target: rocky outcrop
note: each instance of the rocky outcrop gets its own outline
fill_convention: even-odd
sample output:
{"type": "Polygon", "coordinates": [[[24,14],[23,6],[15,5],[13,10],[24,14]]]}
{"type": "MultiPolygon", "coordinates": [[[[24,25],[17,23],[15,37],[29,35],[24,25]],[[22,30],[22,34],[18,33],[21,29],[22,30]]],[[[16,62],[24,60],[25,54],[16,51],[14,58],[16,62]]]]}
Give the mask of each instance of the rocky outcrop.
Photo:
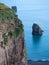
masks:
{"type": "Polygon", "coordinates": [[[43,31],[38,24],[34,23],[32,27],[32,34],[35,35],[42,35],[43,31]]]}
{"type": "Polygon", "coordinates": [[[47,60],[44,61],[40,60],[35,61],[37,60],[35,60],[31,61],[33,60],[28,60],[28,65],[49,65],[49,61],[47,60]]]}
{"type": "Polygon", "coordinates": [[[18,17],[13,11],[13,10],[9,8],[5,5],[1,3],[0,4],[0,65],[27,65],[26,55],[26,51],[25,48],[26,50],[25,45],[24,36],[23,25],[21,21],[18,17]]]}
{"type": "Polygon", "coordinates": [[[10,7],[12,8],[14,12],[17,12],[17,7],[15,6],[10,7]]]}

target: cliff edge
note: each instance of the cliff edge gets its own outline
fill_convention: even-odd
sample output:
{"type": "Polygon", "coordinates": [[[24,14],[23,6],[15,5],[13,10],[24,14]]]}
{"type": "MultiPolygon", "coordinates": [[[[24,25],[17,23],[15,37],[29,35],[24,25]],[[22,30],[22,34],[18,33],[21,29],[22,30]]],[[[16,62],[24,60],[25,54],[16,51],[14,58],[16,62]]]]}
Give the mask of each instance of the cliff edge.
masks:
{"type": "Polygon", "coordinates": [[[25,46],[24,35],[23,25],[22,22],[15,13],[14,11],[7,6],[2,3],[0,3],[0,65],[27,65],[26,54],[25,46]]]}

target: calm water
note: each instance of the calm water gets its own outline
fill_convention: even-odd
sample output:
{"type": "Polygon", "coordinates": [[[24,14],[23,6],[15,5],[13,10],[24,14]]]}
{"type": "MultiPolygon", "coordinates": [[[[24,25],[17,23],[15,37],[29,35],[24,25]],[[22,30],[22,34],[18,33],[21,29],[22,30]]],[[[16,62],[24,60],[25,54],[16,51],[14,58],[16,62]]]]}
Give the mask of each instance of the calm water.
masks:
{"type": "Polygon", "coordinates": [[[0,2],[2,2],[6,4],[11,7],[12,5],[16,5],[18,8],[18,12],[17,12],[20,19],[21,19],[24,26],[24,33],[26,45],[27,55],[27,59],[32,60],[36,60],[45,59],[49,59],[49,0],[9,0],[11,1],[7,0],[0,0],[0,2]],[[35,23],[39,24],[39,25],[44,31],[42,36],[40,37],[36,37],[35,35],[35,38],[32,34],[32,27],[33,23],[35,23]]]}
{"type": "Polygon", "coordinates": [[[24,27],[25,40],[26,44],[27,54],[27,59],[31,60],[29,59],[34,60],[47,59],[49,59],[49,10],[22,10],[18,11],[19,18],[23,21],[24,27]],[[39,24],[39,25],[44,31],[42,36],[41,37],[35,36],[35,38],[32,34],[32,27],[33,23],[35,23],[39,24]]]}

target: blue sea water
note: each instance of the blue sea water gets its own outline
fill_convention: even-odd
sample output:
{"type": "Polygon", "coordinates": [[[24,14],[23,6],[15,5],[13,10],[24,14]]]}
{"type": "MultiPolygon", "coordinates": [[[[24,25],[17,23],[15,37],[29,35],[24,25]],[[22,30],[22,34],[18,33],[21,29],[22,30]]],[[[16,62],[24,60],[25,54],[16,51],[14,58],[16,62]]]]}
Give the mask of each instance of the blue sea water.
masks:
{"type": "Polygon", "coordinates": [[[24,26],[24,37],[25,37],[25,42],[26,42],[26,51],[27,51],[27,58],[28,60],[41,60],[41,59],[49,59],[49,0],[37,0],[37,1],[36,0],[33,1],[33,0],[30,0],[28,1],[28,0],[24,0],[22,1],[22,0],[17,1],[17,0],[14,0],[12,1],[12,0],[9,1],[9,0],[0,0],[0,2],[2,2],[8,5],[10,8],[12,5],[16,5],[18,7],[18,12],[17,12],[18,16],[21,19],[24,26]],[[32,35],[32,25],[33,25],[33,23],[37,23],[41,27],[42,30],[44,30],[43,35],[40,37],[39,36],[34,36],[32,35]],[[23,2],[23,1],[25,1],[23,2]]]}
{"type": "Polygon", "coordinates": [[[25,10],[21,11],[18,11],[19,19],[20,17],[23,22],[24,28],[25,39],[27,52],[27,59],[32,60],[38,60],[45,59],[49,59],[49,10],[25,10]],[[44,30],[43,35],[41,37],[37,36],[33,36],[32,33],[32,27],[33,23],[37,23],[41,28],[42,29],[44,30]]]}

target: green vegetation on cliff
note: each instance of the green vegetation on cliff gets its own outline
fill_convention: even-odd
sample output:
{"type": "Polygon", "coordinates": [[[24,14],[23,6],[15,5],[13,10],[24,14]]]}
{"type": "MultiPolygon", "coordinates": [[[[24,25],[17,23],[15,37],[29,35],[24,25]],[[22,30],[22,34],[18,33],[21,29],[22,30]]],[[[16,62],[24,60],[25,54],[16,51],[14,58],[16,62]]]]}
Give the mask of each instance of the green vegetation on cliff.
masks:
{"type": "Polygon", "coordinates": [[[11,10],[13,9],[7,8],[9,7],[1,3],[0,4],[0,23],[5,21],[2,21],[7,18],[7,19],[10,18],[12,19],[12,17],[13,19],[15,14],[14,11],[11,10]]]}
{"type": "Polygon", "coordinates": [[[3,35],[2,36],[4,40],[5,45],[8,41],[8,39],[10,39],[12,37],[17,37],[23,30],[23,26],[22,22],[15,13],[12,9],[2,3],[0,3],[0,30],[1,30],[3,35]]]}

